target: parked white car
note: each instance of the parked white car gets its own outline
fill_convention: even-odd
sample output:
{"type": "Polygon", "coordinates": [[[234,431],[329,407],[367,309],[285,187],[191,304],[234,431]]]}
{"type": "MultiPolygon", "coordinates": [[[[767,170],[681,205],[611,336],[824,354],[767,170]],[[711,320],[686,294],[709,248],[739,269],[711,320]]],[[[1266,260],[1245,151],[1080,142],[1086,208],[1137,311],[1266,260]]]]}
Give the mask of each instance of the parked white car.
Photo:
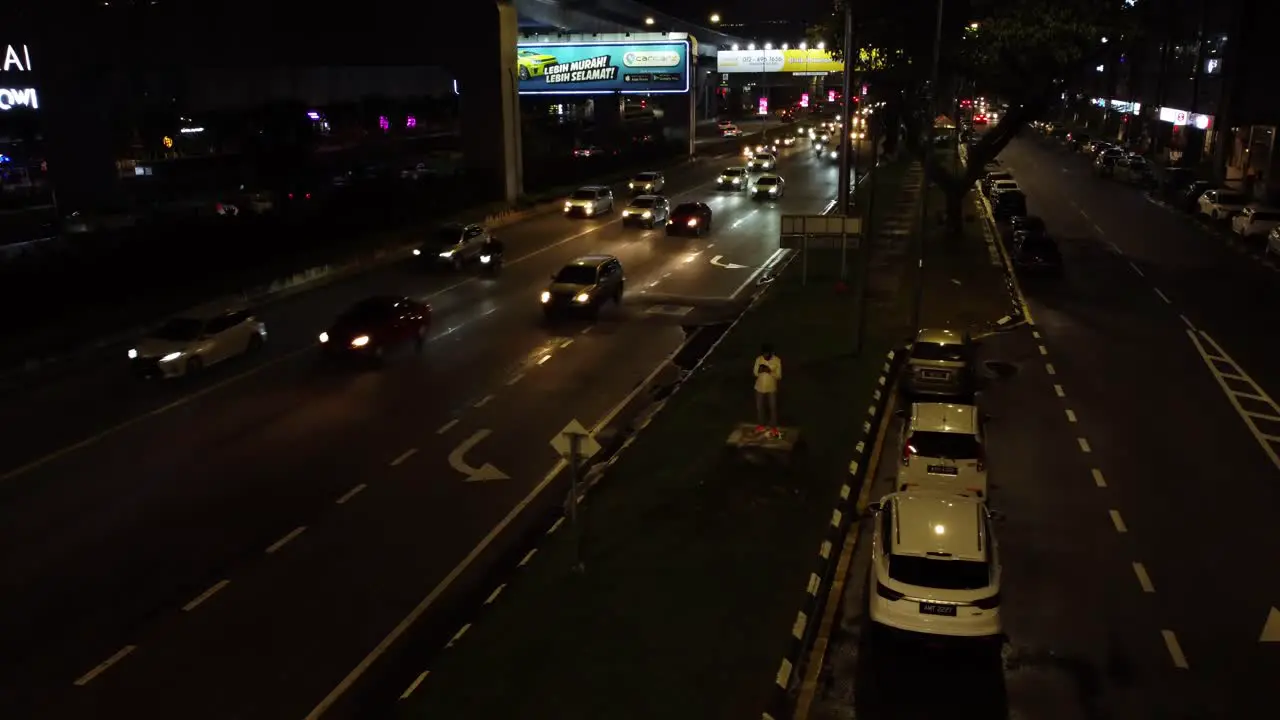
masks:
{"type": "Polygon", "coordinates": [[[985,498],[988,492],[988,478],[982,415],[976,406],[958,403],[917,403],[898,413],[903,420],[900,439],[901,463],[897,473],[896,490],[903,491],[922,489],[936,490],[985,498]]]}
{"type": "Polygon", "coordinates": [[[1001,607],[1001,566],[993,526],[994,516],[980,499],[937,492],[901,492],[888,495],[870,507],[875,519],[872,541],[869,598],[870,619],[877,625],[906,632],[957,637],[992,638],[1002,634],[1001,607]]]}
{"type": "Polygon", "coordinates": [[[1210,190],[1201,195],[1198,201],[1198,214],[1204,215],[1213,220],[1226,220],[1240,212],[1249,205],[1249,200],[1245,195],[1229,189],[1222,188],[1210,190]]]}
{"type": "Polygon", "coordinates": [[[1232,218],[1232,230],[1237,234],[1246,238],[1267,236],[1273,229],[1280,227],[1280,209],[1251,205],[1246,207],[1237,215],[1232,218]]]}

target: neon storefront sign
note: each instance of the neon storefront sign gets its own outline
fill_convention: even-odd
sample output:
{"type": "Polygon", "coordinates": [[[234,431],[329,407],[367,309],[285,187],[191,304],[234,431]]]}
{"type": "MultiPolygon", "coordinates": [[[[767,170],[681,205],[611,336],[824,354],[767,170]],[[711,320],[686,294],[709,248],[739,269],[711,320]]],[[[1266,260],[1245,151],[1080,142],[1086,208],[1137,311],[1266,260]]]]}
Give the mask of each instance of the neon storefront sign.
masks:
{"type": "MultiPolygon", "coordinates": [[[[38,93],[34,87],[9,87],[5,81],[0,79],[0,112],[22,108],[39,109],[38,93]]],[[[4,48],[3,61],[0,65],[0,70],[6,77],[10,74],[29,73],[33,70],[30,51],[28,45],[18,45],[6,44],[4,48]]]]}

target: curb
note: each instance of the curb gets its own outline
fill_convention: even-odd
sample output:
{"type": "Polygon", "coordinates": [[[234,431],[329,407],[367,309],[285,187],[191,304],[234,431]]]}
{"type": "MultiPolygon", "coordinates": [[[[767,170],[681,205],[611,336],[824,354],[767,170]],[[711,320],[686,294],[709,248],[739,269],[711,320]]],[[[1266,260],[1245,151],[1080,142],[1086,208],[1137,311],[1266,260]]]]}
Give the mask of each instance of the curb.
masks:
{"type": "MultiPolygon", "coordinates": [[[[979,329],[974,335],[979,337],[1012,330],[1024,324],[1034,324],[1024,300],[1010,256],[994,217],[990,203],[982,192],[980,181],[975,181],[974,186],[977,207],[982,218],[984,237],[990,250],[999,256],[1011,307],[1005,315],[979,329]]],[[[967,148],[962,146],[957,151],[963,164],[968,168],[967,148]]]]}
{"type": "Polygon", "coordinates": [[[857,492],[868,479],[865,475],[869,460],[866,456],[884,418],[884,412],[893,391],[893,381],[906,353],[900,348],[888,352],[871,401],[866,410],[866,416],[848,468],[849,477],[841,488],[830,518],[824,538],[820,543],[813,568],[806,581],[802,605],[793,624],[790,645],[780,662],[772,688],[772,696],[761,720],[786,720],[794,711],[797,671],[811,646],[828,594],[825,590],[831,582],[850,523],[858,518],[857,492]]]}
{"type": "MultiPolygon", "coordinates": [[[[264,284],[248,288],[216,298],[199,302],[195,306],[225,304],[229,306],[247,304],[264,305],[406,259],[418,242],[374,250],[348,262],[314,266],[264,284]]],[[[162,317],[102,336],[68,351],[33,357],[0,368],[0,382],[39,372],[111,346],[124,344],[157,325],[173,313],[167,313],[162,317]]],[[[488,214],[478,221],[491,229],[504,227],[554,212],[560,207],[560,200],[551,200],[523,209],[509,208],[488,214]]],[[[675,161],[667,166],[672,169],[722,159],[724,155],[706,154],[675,161]]],[[[760,133],[724,141],[743,141],[760,133]]]]}

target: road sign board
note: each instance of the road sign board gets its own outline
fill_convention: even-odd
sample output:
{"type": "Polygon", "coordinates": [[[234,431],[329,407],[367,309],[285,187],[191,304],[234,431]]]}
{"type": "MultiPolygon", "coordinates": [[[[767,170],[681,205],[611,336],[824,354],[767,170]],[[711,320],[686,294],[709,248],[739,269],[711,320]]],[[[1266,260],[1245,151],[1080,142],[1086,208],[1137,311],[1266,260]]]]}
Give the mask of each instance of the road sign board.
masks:
{"type": "Polygon", "coordinates": [[[569,459],[571,452],[570,436],[575,435],[581,436],[578,449],[579,459],[584,460],[594,456],[602,450],[601,446],[583,425],[574,418],[551,440],[550,444],[562,458],[569,459]]]}
{"type": "Polygon", "coordinates": [[[836,215],[782,215],[780,235],[785,236],[847,235],[859,235],[861,230],[861,218],[836,215]]]}
{"type": "Polygon", "coordinates": [[[800,250],[839,250],[843,248],[856,251],[860,246],[860,236],[822,235],[814,236],[792,235],[780,237],[780,245],[781,249],[800,250]]]}

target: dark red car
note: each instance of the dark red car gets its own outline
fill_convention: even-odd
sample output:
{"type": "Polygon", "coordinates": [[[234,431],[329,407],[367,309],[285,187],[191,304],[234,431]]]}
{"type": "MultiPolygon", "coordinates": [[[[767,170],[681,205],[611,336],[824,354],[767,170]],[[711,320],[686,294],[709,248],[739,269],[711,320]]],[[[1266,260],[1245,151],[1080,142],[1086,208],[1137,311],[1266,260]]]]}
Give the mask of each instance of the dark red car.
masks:
{"type": "Polygon", "coordinates": [[[403,296],[375,296],[360,301],[341,314],[329,330],[320,334],[319,339],[323,349],[330,355],[381,359],[394,350],[411,344],[418,353],[423,350],[428,334],[431,318],[431,307],[403,296]]]}
{"type": "Polygon", "coordinates": [[[712,222],[712,210],[707,204],[700,202],[679,203],[671,212],[666,227],[667,236],[682,235],[690,235],[701,236],[711,231],[712,222]]]}

